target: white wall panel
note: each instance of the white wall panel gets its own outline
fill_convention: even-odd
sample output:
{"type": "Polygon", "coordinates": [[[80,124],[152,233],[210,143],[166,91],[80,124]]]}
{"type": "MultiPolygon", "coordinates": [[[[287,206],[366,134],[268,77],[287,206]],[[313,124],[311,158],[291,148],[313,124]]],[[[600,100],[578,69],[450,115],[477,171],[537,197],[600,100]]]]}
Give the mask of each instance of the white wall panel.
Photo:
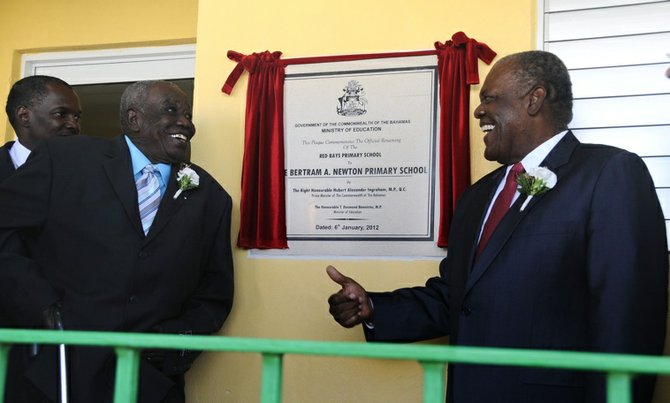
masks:
{"type": "Polygon", "coordinates": [[[655,186],[658,188],[665,188],[670,187],[670,157],[656,157],[652,158],[643,158],[643,159],[647,166],[654,181],[655,186]]]}
{"type": "Polygon", "coordinates": [[[563,12],[546,14],[545,21],[545,41],[560,41],[577,39],[606,37],[668,31],[669,25],[668,17],[670,13],[670,2],[653,3],[630,6],[614,7],[563,12]]]}
{"type": "Polygon", "coordinates": [[[651,125],[665,125],[670,124],[670,94],[665,95],[630,97],[602,98],[583,99],[574,101],[574,116],[571,126],[575,128],[594,128],[651,125]]]}
{"type": "MultiPolygon", "coordinates": [[[[569,69],[610,66],[620,66],[657,63],[665,63],[669,60],[667,55],[670,51],[670,32],[664,33],[610,38],[578,40],[563,42],[545,43],[544,49],[555,54],[561,58],[569,69]]],[[[670,19],[667,24],[670,26],[670,19]]]]}
{"type": "Polygon", "coordinates": [[[639,4],[655,2],[659,0],[545,0],[545,11],[550,12],[580,9],[598,8],[624,5],[635,4],[639,4]]]}
{"type": "Polygon", "coordinates": [[[622,148],[637,154],[643,157],[652,156],[661,156],[670,155],[670,125],[663,126],[610,128],[578,130],[574,130],[574,134],[581,142],[601,144],[607,144],[622,148]]]}
{"type": "Polygon", "coordinates": [[[665,218],[668,219],[670,218],[670,189],[658,189],[657,192],[659,199],[664,215],[665,218]]]}
{"type": "Polygon", "coordinates": [[[570,74],[573,85],[573,98],[582,98],[604,96],[640,95],[649,94],[670,93],[670,80],[665,77],[665,72],[670,66],[670,57],[668,63],[646,65],[606,68],[571,70],[570,74]]]}

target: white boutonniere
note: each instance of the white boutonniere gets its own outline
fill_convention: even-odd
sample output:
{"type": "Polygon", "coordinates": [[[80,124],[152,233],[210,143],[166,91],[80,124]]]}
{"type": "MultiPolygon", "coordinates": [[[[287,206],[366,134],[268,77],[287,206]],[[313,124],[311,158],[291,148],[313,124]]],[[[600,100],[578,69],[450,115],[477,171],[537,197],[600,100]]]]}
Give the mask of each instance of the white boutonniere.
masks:
{"type": "Polygon", "coordinates": [[[177,178],[179,189],[174,193],[173,199],[177,199],[180,194],[184,191],[197,188],[199,185],[199,177],[197,173],[187,165],[182,165],[181,169],[177,172],[177,178]]]}
{"type": "Polygon", "coordinates": [[[544,167],[536,167],[527,172],[521,173],[517,178],[518,189],[522,195],[527,196],[519,211],[523,211],[533,197],[534,196],[539,195],[553,188],[557,182],[557,176],[550,170],[544,167]]]}

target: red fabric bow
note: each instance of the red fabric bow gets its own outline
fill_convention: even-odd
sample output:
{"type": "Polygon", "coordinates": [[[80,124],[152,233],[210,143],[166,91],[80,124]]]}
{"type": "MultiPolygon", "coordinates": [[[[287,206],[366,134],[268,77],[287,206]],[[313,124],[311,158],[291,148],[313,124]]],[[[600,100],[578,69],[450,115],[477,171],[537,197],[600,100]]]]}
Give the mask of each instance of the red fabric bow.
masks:
{"type": "Polygon", "coordinates": [[[271,53],[268,51],[261,53],[254,53],[247,56],[235,51],[230,50],[226,53],[228,58],[238,63],[231,73],[229,75],[225,83],[222,88],[222,92],[230,95],[235,85],[245,70],[249,72],[249,74],[254,74],[258,65],[259,60],[270,62],[275,60],[279,60],[282,54],[279,50],[271,53]]]}

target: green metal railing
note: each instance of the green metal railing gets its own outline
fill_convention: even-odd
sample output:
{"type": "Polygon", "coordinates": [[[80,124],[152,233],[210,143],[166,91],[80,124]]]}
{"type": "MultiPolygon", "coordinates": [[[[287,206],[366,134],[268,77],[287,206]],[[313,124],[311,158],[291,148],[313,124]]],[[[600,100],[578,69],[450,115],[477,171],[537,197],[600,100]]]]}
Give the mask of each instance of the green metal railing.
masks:
{"type": "Polygon", "coordinates": [[[423,403],[444,403],[446,362],[599,371],[607,373],[607,403],[631,403],[631,379],[636,374],[670,374],[670,357],[559,351],[531,350],[413,344],[301,341],[285,340],[241,338],[214,336],[190,336],[129,333],[4,329],[0,333],[0,396],[4,396],[5,379],[8,353],[11,344],[58,344],[113,347],[116,351],[117,360],[114,403],[136,403],[140,350],[150,348],[257,353],[262,354],[261,403],[280,403],[282,399],[283,356],[287,354],[348,357],[418,361],[424,369],[423,403]]]}

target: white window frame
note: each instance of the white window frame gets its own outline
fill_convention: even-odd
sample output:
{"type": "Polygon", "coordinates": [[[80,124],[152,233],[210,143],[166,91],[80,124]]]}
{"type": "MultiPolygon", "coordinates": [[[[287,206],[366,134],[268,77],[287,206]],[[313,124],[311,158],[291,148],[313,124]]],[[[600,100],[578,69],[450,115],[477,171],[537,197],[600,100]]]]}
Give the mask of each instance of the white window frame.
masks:
{"type": "Polygon", "coordinates": [[[36,75],[40,74],[58,77],[73,85],[110,83],[119,82],[132,82],[142,80],[194,78],[196,44],[181,45],[123,48],[95,50],[31,53],[27,53],[22,56],[21,77],[36,75]]]}

